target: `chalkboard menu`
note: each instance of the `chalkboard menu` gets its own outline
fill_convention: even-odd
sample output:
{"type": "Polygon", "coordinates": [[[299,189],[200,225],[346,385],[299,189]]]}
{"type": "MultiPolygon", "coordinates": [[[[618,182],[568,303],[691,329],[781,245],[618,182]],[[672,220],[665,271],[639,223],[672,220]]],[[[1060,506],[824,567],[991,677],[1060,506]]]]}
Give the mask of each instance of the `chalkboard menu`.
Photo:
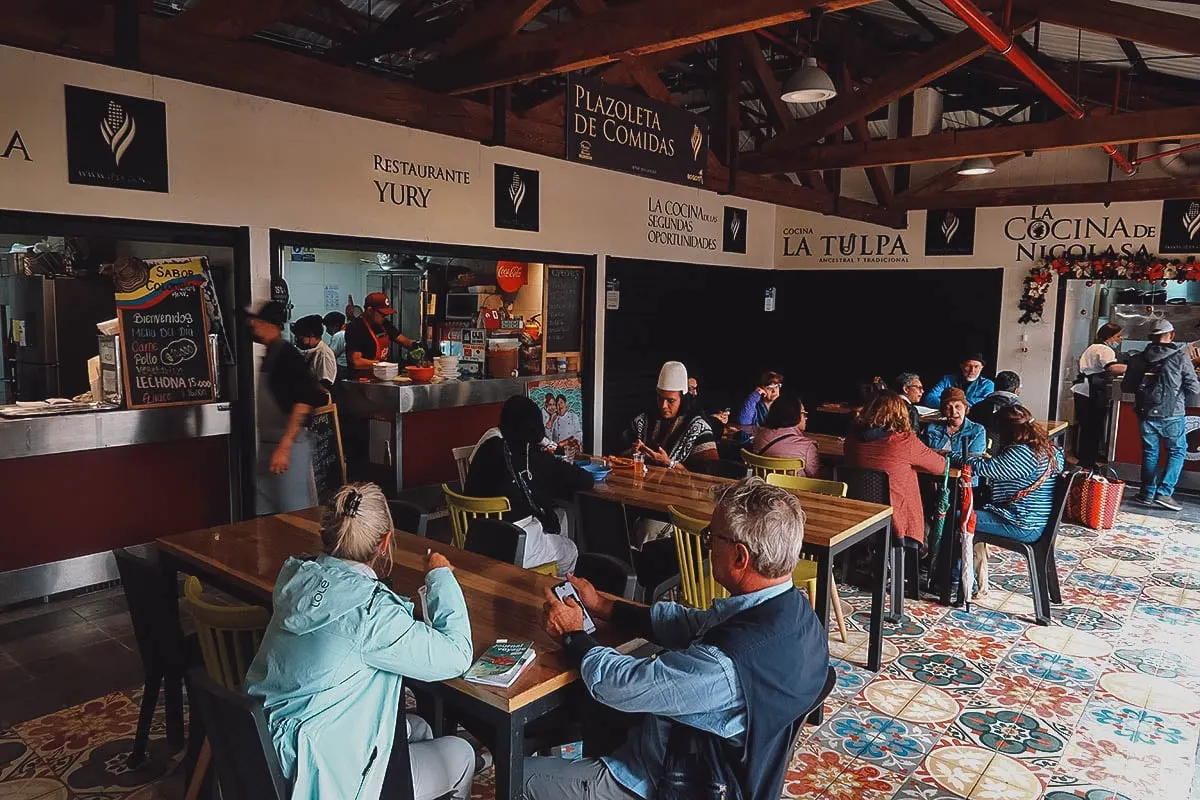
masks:
{"type": "Polygon", "coordinates": [[[313,410],[309,422],[309,430],[312,441],[314,474],[319,503],[323,504],[338,491],[345,482],[345,465],[336,406],[332,403],[313,410]]]}
{"type": "Polygon", "coordinates": [[[113,271],[116,304],[121,336],[121,352],[127,405],[132,408],[204,403],[215,400],[213,367],[210,358],[207,320],[203,290],[207,265],[204,258],[193,258],[145,261],[126,257],[118,260],[113,271]]]}
{"type": "Polygon", "coordinates": [[[573,353],[582,351],[582,313],[585,270],[580,267],[549,267],[546,282],[546,312],[545,353],[573,353]]]}

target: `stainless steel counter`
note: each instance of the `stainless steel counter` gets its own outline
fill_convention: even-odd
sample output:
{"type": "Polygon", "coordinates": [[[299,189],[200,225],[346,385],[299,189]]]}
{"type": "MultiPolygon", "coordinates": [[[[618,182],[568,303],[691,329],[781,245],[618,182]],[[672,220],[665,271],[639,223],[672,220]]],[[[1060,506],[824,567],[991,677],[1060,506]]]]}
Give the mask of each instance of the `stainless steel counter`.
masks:
{"type": "Polygon", "coordinates": [[[111,410],[16,419],[0,419],[0,459],[13,459],[159,442],[231,434],[230,405],[222,402],[201,405],[127,410],[111,410]]]}
{"type": "Polygon", "coordinates": [[[375,381],[371,382],[343,381],[339,386],[339,402],[347,405],[351,413],[360,413],[364,410],[401,413],[495,403],[500,403],[514,395],[525,394],[530,382],[572,379],[577,378],[579,373],[557,373],[552,374],[503,379],[491,379],[449,382],[437,384],[400,384],[389,381],[375,381]]]}

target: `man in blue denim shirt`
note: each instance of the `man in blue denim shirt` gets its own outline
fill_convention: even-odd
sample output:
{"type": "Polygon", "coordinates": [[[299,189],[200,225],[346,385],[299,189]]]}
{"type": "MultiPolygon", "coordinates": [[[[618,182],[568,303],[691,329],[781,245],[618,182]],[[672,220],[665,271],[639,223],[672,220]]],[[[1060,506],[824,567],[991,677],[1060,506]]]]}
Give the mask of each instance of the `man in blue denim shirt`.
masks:
{"type": "MultiPolygon", "coordinates": [[[[708,642],[717,627],[724,627],[740,614],[795,598],[791,575],[798,559],[803,538],[804,513],[795,497],[754,477],[736,484],[721,497],[706,535],[715,580],[733,596],[715,601],[710,609],[700,610],[663,602],[649,609],[601,597],[587,580],[571,577],[584,604],[595,618],[612,620],[622,630],[638,631],[665,650],[653,657],[639,659],[599,645],[582,631],[582,611],[572,603],[564,604],[547,590],[547,632],[563,639],[565,650],[581,659],[580,674],[593,699],[614,710],[644,715],[640,724],[611,756],[573,761],[550,758],[526,759],[524,791],[528,800],[627,800],[653,797],[663,770],[672,724],[683,724],[714,735],[734,748],[745,747],[752,714],[760,727],[772,714],[789,722],[805,712],[819,692],[828,668],[827,634],[806,602],[798,602],[796,615],[780,617],[788,647],[771,651],[776,658],[756,660],[786,663],[785,683],[790,687],[756,708],[751,698],[763,699],[763,679],[749,686],[742,684],[743,654],[729,652],[708,642]],[[763,711],[761,706],[777,703],[781,707],[763,711]]],[[[757,777],[758,784],[775,781],[774,773],[757,777]]],[[[792,749],[789,737],[778,778],[792,749]]],[[[748,753],[747,760],[768,760],[763,753],[748,753]]]]}

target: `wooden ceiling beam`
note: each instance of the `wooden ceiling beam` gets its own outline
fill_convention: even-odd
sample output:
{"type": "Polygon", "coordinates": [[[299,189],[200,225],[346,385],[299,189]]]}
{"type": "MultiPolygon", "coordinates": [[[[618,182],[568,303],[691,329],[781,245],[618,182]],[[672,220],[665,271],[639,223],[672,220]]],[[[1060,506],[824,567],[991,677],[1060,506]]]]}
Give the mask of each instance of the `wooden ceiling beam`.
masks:
{"type": "MultiPolygon", "coordinates": [[[[800,123],[791,131],[764,144],[763,153],[774,155],[814,142],[825,136],[836,133],[854,121],[929,83],[989,51],[990,47],[973,31],[967,29],[951,37],[920,54],[889,70],[857,92],[843,94],[827,104],[825,108],[800,123]]],[[[1033,24],[1032,17],[1024,16],[1014,24],[1017,31],[1025,30],[1033,24]]],[[[761,171],[789,171],[765,169],[761,171]]]]}
{"type": "Polygon", "coordinates": [[[308,0],[204,0],[196,6],[189,8],[172,19],[171,24],[181,30],[196,34],[231,40],[247,38],[277,22],[294,12],[300,11],[308,6],[308,0]]]}
{"type": "Polygon", "coordinates": [[[912,209],[1017,206],[1108,203],[1190,198],[1200,196],[1200,178],[1158,178],[1146,180],[1121,180],[1110,183],[1093,183],[1058,185],[1047,185],[975,189],[939,192],[909,199],[905,207],[912,209]]]}
{"type": "Polygon", "coordinates": [[[801,169],[821,169],[860,168],[910,163],[953,161],[974,157],[1014,155],[1029,151],[1047,151],[1132,142],[1182,138],[1200,135],[1200,105],[1123,114],[1094,115],[1078,120],[1065,116],[1052,121],[991,128],[964,129],[916,137],[816,146],[795,150],[781,156],[746,156],[743,163],[748,171],[764,173],[792,172],[801,169]]]}
{"type": "Polygon", "coordinates": [[[447,43],[445,54],[451,56],[495,40],[505,39],[514,36],[549,5],[550,0],[492,0],[472,13],[447,43]]]}
{"type": "MultiPolygon", "coordinates": [[[[224,40],[192,36],[170,25],[171,20],[153,15],[141,15],[141,70],[165,77],[341,113],[481,141],[492,134],[492,107],[432,93],[423,89],[254,42],[224,40]]],[[[86,0],[8,0],[0,5],[0,43],[89,61],[108,62],[113,58],[113,7],[86,0]]],[[[742,174],[737,179],[736,196],[827,214],[835,213],[830,197],[783,180],[742,174]]],[[[561,159],[564,149],[564,127],[525,119],[510,112],[506,121],[508,145],[517,149],[561,159]]],[[[903,227],[905,215],[844,199],[838,214],[891,227],[903,227]]],[[[728,169],[710,163],[709,188],[728,187],[728,169]]]]}
{"type": "Polygon", "coordinates": [[[623,5],[608,7],[600,14],[547,27],[535,32],[498,41],[431,64],[423,76],[431,87],[454,93],[464,93],[602,65],[618,59],[622,55],[641,55],[807,18],[813,8],[837,11],[869,4],[877,0],[745,0],[698,4],[693,0],[640,0],[623,5]]]}

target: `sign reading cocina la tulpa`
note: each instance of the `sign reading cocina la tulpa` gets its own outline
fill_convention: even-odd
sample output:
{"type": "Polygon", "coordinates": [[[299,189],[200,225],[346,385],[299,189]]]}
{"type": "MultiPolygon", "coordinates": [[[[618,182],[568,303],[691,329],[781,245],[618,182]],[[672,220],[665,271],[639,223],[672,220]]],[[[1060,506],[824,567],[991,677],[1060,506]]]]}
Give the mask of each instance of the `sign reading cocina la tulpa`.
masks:
{"type": "Polygon", "coordinates": [[[566,116],[567,158],[571,160],[633,174],[692,186],[703,185],[708,153],[708,124],[702,118],[674,106],[650,99],[642,95],[613,87],[595,79],[577,79],[568,85],[568,112],[566,116]]]}

